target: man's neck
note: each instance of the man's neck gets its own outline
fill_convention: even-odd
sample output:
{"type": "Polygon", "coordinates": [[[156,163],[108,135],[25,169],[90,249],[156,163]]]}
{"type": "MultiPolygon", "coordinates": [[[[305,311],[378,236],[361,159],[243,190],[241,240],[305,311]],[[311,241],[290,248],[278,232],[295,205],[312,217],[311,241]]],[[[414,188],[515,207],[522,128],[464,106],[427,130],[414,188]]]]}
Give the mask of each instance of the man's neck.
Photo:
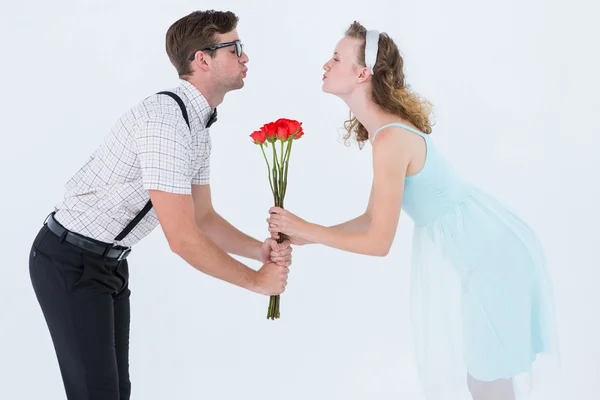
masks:
{"type": "Polygon", "coordinates": [[[223,102],[224,97],[225,93],[224,93],[208,83],[209,82],[204,82],[197,79],[188,80],[202,95],[206,100],[213,111],[218,106],[223,102]]]}

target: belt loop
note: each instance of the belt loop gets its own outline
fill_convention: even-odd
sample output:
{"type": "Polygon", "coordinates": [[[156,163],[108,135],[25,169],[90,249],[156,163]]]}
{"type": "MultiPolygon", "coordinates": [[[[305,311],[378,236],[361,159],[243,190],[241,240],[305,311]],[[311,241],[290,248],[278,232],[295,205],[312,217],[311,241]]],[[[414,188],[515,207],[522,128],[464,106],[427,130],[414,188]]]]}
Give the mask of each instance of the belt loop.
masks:
{"type": "Polygon", "coordinates": [[[106,258],[110,249],[111,249],[111,246],[109,245],[107,246],[106,246],[104,251],[102,255],[102,258],[106,258]]]}
{"type": "Polygon", "coordinates": [[[67,234],[68,234],[68,230],[65,229],[61,235],[60,234],[59,241],[61,243],[63,243],[65,239],[67,234]]]}

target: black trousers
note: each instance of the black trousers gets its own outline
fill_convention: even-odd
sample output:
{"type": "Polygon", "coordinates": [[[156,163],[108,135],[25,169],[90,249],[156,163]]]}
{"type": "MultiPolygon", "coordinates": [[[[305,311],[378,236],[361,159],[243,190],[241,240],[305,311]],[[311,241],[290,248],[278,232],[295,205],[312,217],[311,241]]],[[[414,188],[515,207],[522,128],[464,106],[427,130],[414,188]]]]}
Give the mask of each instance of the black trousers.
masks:
{"type": "Polygon", "coordinates": [[[31,248],[29,261],[31,281],[52,338],[68,400],[126,400],[130,399],[129,359],[130,295],[128,284],[129,279],[127,260],[106,259],[64,242],[44,225],[39,232],[31,248]]]}

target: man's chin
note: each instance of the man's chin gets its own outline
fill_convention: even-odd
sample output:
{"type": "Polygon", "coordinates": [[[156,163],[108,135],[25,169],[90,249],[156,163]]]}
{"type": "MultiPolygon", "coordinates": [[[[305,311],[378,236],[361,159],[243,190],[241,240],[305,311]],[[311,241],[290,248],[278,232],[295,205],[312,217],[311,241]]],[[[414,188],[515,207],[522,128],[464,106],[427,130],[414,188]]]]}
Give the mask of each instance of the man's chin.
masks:
{"type": "Polygon", "coordinates": [[[238,82],[234,83],[230,86],[230,91],[237,90],[238,90],[244,87],[245,83],[241,78],[238,82]]]}

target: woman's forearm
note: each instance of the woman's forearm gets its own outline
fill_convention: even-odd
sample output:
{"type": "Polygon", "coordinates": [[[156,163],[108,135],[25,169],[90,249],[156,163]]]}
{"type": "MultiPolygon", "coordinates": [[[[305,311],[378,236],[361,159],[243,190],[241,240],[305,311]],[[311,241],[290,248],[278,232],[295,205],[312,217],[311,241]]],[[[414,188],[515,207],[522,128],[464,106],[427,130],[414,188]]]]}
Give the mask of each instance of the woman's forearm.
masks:
{"type": "Polygon", "coordinates": [[[387,255],[391,245],[384,239],[379,237],[373,232],[368,231],[362,232],[356,232],[341,230],[334,227],[327,227],[314,224],[310,224],[302,235],[302,238],[311,242],[320,244],[346,251],[366,255],[383,257],[387,255]]]}
{"type": "Polygon", "coordinates": [[[365,233],[368,231],[371,221],[370,215],[363,214],[358,217],[340,224],[329,227],[346,232],[359,233],[365,233]]]}

